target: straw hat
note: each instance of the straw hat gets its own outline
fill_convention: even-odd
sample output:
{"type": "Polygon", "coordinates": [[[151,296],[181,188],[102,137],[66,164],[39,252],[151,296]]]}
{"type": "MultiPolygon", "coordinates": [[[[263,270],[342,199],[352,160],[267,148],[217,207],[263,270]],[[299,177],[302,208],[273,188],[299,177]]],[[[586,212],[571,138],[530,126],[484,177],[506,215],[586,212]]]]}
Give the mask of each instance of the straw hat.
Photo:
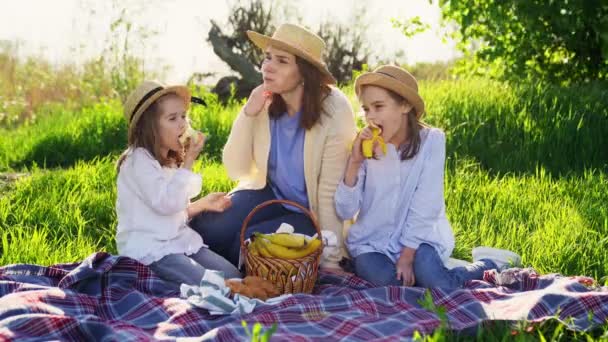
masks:
{"type": "Polygon", "coordinates": [[[367,85],[372,85],[388,89],[398,94],[406,99],[415,108],[417,117],[418,119],[423,115],[425,108],[424,102],[418,92],[418,87],[416,79],[410,73],[403,69],[395,66],[380,66],[372,72],[368,72],[361,75],[355,80],[355,90],[358,97],[361,93],[362,86],[367,85]]]}
{"type": "Polygon", "coordinates": [[[257,46],[264,51],[269,45],[288,52],[300,57],[314,65],[323,75],[328,83],[335,84],[336,82],[335,78],[332,76],[323,60],[322,56],[325,48],[325,43],[320,37],[304,28],[293,24],[281,24],[271,37],[249,30],[247,34],[250,40],[257,46]]]}
{"type": "Polygon", "coordinates": [[[184,86],[167,86],[155,81],[144,81],[129,95],[124,105],[124,114],[128,124],[129,138],[131,137],[140,118],[144,111],[159,98],[164,95],[170,93],[174,93],[183,99],[187,110],[189,108],[191,96],[188,88],[184,86]]]}

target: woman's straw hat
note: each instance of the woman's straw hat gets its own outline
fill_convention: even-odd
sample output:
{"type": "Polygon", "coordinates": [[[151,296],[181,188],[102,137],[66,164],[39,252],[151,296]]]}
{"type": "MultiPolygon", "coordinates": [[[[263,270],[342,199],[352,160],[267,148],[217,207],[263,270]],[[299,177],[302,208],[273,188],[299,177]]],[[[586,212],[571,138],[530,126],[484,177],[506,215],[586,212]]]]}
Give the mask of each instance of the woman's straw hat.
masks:
{"type": "Polygon", "coordinates": [[[190,91],[187,87],[178,85],[176,86],[167,86],[155,81],[144,81],[129,95],[124,105],[124,114],[128,124],[129,141],[131,141],[131,135],[133,134],[138,121],[145,110],[158,99],[162,96],[169,93],[174,93],[183,99],[187,110],[189,108],[191,97],[190,91]]]}
{"type": "Polygon", "coordinates": [[[321,71],[326,81],[330,84],[336,84],[336,79],[332,76],[323,60],[322,56],[325,48],[325,43],[320,37],[304,28],[293,24],[282,24],[274,33],[272,37],[268,36],[252,31],[247,31],[248,38],[257,46],[264,51],[269,45],[293,54],[300,57],[309,62],[321,71]]]}
{"type": "Polygon", "coordinates": [[[395,66],[380,66],[372,72],[365,73],[356,78],[355,85],[355,89],[357,96],[360,96],[363,85],[372,85],[388,89],[398,94],[406,99],[415,108],[417,117],[418,119],[423,115],[425,108],[424,102],[418,92],[418,87],[416,79],[410,73],[403,69],[395,66]]]}

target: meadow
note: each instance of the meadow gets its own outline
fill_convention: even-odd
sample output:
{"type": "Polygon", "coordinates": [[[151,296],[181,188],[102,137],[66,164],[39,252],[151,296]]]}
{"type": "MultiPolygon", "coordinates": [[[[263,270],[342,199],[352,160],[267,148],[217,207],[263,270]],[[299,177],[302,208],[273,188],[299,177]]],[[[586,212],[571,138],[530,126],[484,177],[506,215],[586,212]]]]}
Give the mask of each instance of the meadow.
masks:
{"type": "MultiPolygon", "coordinates": [[[[543,273],[581,274],[600,279],[608,274],[608,177],[608,97],[599,85],[590,85],[585,88],[554,88],[548,85],[509,85],[495,81],[474,79],[470,80],[423,82],[421,91],[428,104],[427,122],[445,130],[448,138],[445,193],[448,214],[457,238],[456,257],[470,259],[470,249],[477,245],[488,245],[511,249],[520,253],[526,266],[531,266],[543,273]]],[[[114,207],[116,195],[114,162],[126,145],[126,127],[119,99],[108,99],[77,109],[66,109],[58,105],[46,107],[34,122],[0,130],[0,170],[2,177],[0,204],[0,223],[2,238],[0,264],[25,262],[43,264],[77,261],[96,251],[116,252],[113,236],[116,222],[114,207]]],[[[221,150],[241,102],[234,100],[222,105],[210,92],[194,89],[210,103],[207,107],[196,106],[190,111],[195,126],[210,134],[211,137],[196,167],[204,176],[204,192],[229,190],[232,186],[221,164],[221,150]]],[[[347,85],[342,88],[357,106],[352,87],[347,85]]]]}
{"type": "MultiPolygon", "coordinates": [[[[606,83],[591,83],[581,86],[564,87],[526,82],[517,85],[485,79],[421,81],[421,93],[427,104],[426,122],[443,129],[447,135],[447,159],[445,175],[446,210],[456,235],[455,257],[470,260],[470,249],[478,245],[487,245],[514,250],[522,255],[524,265],[534,267],[538,272],[591,276],[603,284],[608,282],[608,98],[606,83]]],[[[79,261],[97,250],[116,254],[114,238],[116,219],[115,161],[126,145],[126,125],[119,96],[100,94],[83,103],[63,104],[60,98],[36,106],[27,120],[4,121],[0,130],[0,265],[19,263],[49,264],[79,261]]],[[[194,126],[212,135],[194,169],[203,173],[204,194],[211,191],[229,191],[234,184],[227,176],[221,164],[221,152],[234,118],[243,102],[235,99],[224,104],[203,88],[193,87],[193,92],[206,99],[208,107],[194,106],[190,113],[194,126]]],[[[351,99],[354,107],[358,107],[351,85],[342,85],[343,89],[351,99]]]]}

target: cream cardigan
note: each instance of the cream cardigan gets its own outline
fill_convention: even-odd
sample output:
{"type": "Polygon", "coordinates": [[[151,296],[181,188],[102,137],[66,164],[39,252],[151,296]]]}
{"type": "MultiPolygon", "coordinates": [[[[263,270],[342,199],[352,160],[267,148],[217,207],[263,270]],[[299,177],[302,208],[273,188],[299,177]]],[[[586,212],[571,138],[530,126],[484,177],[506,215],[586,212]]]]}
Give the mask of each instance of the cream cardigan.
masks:
{"type": "MultiPolygon", "coordinates": [[[[338,239],[338,246],[341,246],[339,254],[327,255],[324,264],[336,264],[345,253],[343,242],[343,222],[337,215],[334,204],[334,195],[338,184],[343,177],[350,145],[356,134],[355,120],[353,110],[348,99],[339,89],[332,87],[331,92],[322,104],[326,112],[321,115],[320,122],[305,132],[304,151],[304,175],[310,208],[318,219],[321,229],[333,231],[338,239]]],[[[266,186],[267,168],[270,146],[270,125],[267,107],[256,116],[247,116],[242,109],[234,122],[223,152],[223,162],[230,178],[239,182],[235,190],[250,189],[261,189],[266,186]]]]}

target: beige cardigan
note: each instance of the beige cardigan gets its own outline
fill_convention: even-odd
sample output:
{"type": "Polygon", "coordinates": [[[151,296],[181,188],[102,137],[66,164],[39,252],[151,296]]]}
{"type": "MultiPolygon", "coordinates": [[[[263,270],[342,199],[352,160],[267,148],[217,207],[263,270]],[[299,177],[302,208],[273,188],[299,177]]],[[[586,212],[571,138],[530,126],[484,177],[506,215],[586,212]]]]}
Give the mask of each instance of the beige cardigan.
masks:
{"type": "MultiPolygon", "coordinates": [[[[310,208],[318,218],[321,229],[332,231],[336,234],[341,251],[332,255],[325,254],[324,264],[336,264],[345,253],[343,243],[343,221],[338,218],[334,204],[334,196],[338,183],[342,180],[349,151],[349,147],[356,134],[356,128],[353,110],[348,99],[339,89],[333,87],[323,104],[326,113],[322,114],[320,122],[305,132],[304,151],[304,175],[310,208]]],[[[261,189],[266,186],[267,168],[270,146],[270,125],[267,107],[256,116],[247,116],[242,109],[234,122],[223,152],[223,162],[231,179],[239,181],[236,190],[247,189],[261,189]]]]}

